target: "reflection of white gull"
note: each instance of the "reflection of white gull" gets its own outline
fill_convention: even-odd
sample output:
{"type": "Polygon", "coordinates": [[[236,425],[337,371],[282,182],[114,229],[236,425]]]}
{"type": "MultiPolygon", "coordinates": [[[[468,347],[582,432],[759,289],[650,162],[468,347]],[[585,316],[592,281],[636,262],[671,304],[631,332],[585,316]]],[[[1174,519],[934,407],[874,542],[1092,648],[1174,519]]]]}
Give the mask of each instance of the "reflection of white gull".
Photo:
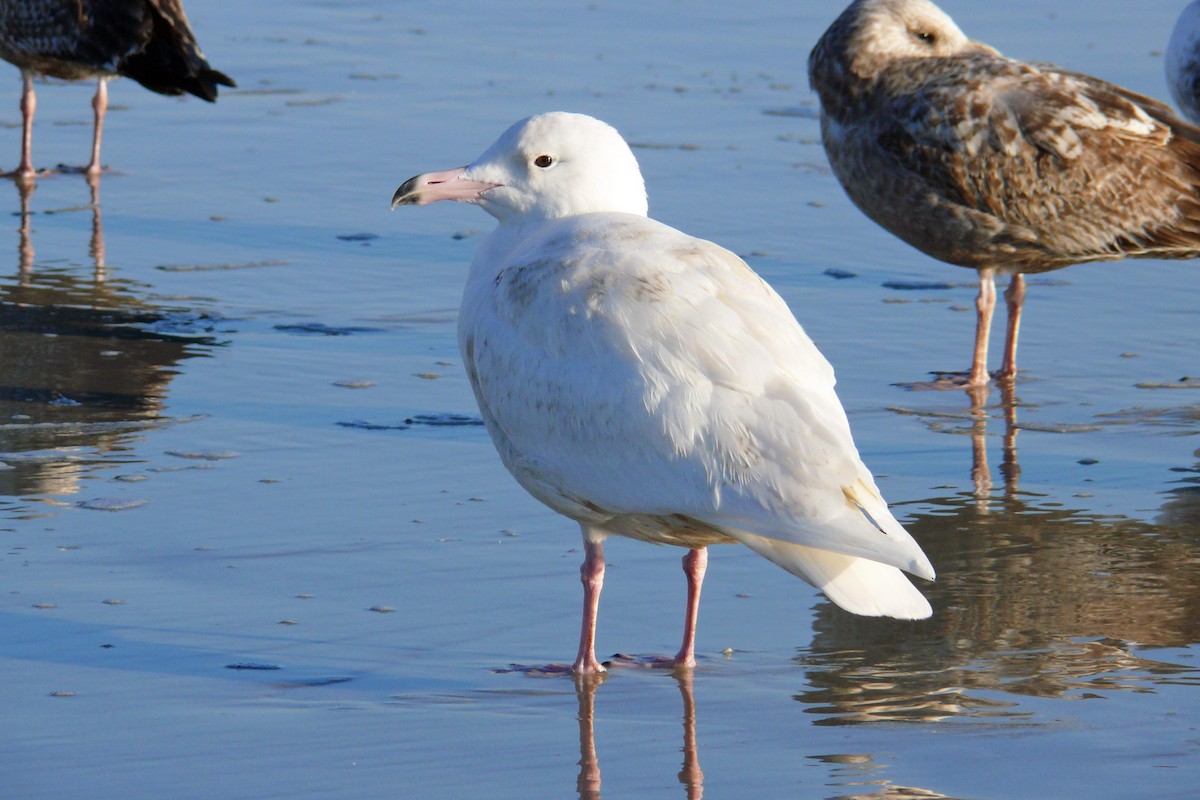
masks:
{"type": "Polygon", "coordinates": [[[1177,106],[1184,115],[1194,122],[1200,122],[1200,0],[1189,4],[1180,15],[1173,29],[1165,55],[1164,62],[1168,87],[1177,106]]]}
{"type": "Polygon", "coordinates": [[[986,45],[969,40],[946,14],[926,0],[855,0],[820,38],[809,59],[810,81],[822,104],[822,137],[831,165],[851,198],[875,223],[938,260],[976,269],[981,277],[974,359],[968,385],[987,384],[986,351],[995,298],[994,275],[1011,274],[1008,292],[1009,326],[1000,378],[1013,378],[1018,327],[1025,290],[1022,276],[1078,263],[1132,257],[1190,258],[1200,254],[1200,207],[1197,200],[1200,175],[1200,131],[1181,121],[1163,104],[1089,76],[1007,59],[986,45]]]}
{"type": "Polygon", "coordinates": [[[930,614],[929,604],[896,567],[930,579],[934,571],[916,543],[892,516],[855,448],[845,414],[835,394],[833,371],[776,293],[731,252],[648,219],[645,188],[634,156],[615,129],[588,116],[552,112],[516,123],[470,167],[416,176],[398,188],[392,204],[421,204],[447,199],[477,204],[500,220],[497,230],[481,244],[470,271],[460,316],[460,346],[483,418],[506,466],[531,495],[581,524],[585,546],[583,631],[575,671],[602,670],[594,655],[594,625],[604,570],[602,541],[610,534],[687,547],[688,605],[683,644],[673,663],[692,666],[695,616],[709,543],[738,541],[821,589],[838,604],[857,613],[919,619],[930,614]]]}
{"type": "Polygon", "coordinates": [[[66,80],[98,78],[97,92],[92,102],[95,113],[92,156],[84,172],[94,175],[101,171],[99,156],[103,122],[107,105],[107,81],[114,75],[128,76],[155,92],[174,96],[187,92],[212,102],[217,98],[217,85],[234,86],[232,79],[209,66],[199,48],[179,0],[0,0],[0,57],[21,68],[24,84],[21,105],[24,123],[22,159],[15,176],[28,179],[35,175],[30,152],[33,119],[36,105],[32,76],[43,75],[66,80]]]}

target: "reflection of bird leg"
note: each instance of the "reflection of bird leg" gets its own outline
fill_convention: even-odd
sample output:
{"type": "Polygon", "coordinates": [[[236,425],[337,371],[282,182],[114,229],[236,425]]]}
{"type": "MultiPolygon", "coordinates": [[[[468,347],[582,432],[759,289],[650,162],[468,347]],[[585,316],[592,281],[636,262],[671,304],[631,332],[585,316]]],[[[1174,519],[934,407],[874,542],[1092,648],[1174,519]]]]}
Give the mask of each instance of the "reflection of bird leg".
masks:
{"type": "Polygon", "coordinates": [[[1005,431],[1003,441],[1003,456],[1001,471],[1004,478],[1006,495],[1010,496],[1016,492],[1020,474],[1015,441],[1018,429],[1017,422],[1017,406],[1013,382],[1007,382],[1002,385],[1002,401],[1005,418],[1005,431]]]}
{"type": "Polygon", "coordinates": [[[603,673],[586,675],[575,674],[574,678],[578,704],[578,717],[580,753],[580,770],[577,780],[577,792],[580,800],[600,800],[601,777],[594,736],[594,715],[596,690],[606,677],[603,673]]]}
{"type": "Polygon", "coordinates": [[[105,248],[99,196],[99,173],[94,174],[89,172],[85,176],[90,188],[92,215],[92,231],[89,246],[89,252],[94,264],[94,281],[99,284],[106,280],[105,248]]]}
{"type": "Polygon", "coordinates": [[[87,176],[97,176],[101,173],[100,154],[103,125],[108,102],[107,84],[109,80],[107,76],[100,76],[98,80],[97,90],[92,102],[94,113],[94,123],[93,140],[91,160],[84,171],[87,176]]]}
{"type": "Polygon", "coordinates": [[[1008,312],[1007,329],[1004,356],[1000,372],[996,376],[1001,382],[1011,382],[1015,380],[1016,374],[1016,353],[1020,319],[1022,307],[1026,292],[1024,276],[1018,273],[1012,275],[1005,293],[1008,312]]]}
{"type": "Polygon", "coordinates": [[[996,300],[995,293],[994,268],[979,269],[980,290],[976,300],[977,322],[973,362],[967,386],[972,387],[986,386],[989,380],[989,374],[987,370],[987,356],[990,328],[996,300]]]}
{"type": "Polygon", "coordinates": [[[986,503],[991,490],[992,484],[986,449],[987,410],[986,405],[990,389],[985,385],[969,387],[967,392],[971,399],[972,433],[971,431],[973,458],[971,474],[975,493],[981,511],[986,511],[986,503]]]}
{"type": "Polygon", "coordinates": [[[695,702],[693,692],[693,673],[689,670],[682,670],[675,673],[683,703],[683,764],[678,776],[681,783],[686,788],[688,800],[700,800],[703,795],[703,774],[700,767],[696,737],[696,723],[695,702]]]}
{"type": "Polygon", "coordinates": [[[683,567],[687,580],[687,603],[685,613],[685,626],[681,647],[674,659],[675,667],[691,668],[695,666],[694,650],[695,634],[701,589],[707,565],[707,549],[702,547],[690,550],[683,558],[683,567]]]}
{"type": "Polygon", "coordinates": [[[21,210],[20,214],[19,235],[19,274],[22,285],[27,284],[32,275],[32,267],[35,254],[32,244],[30,199],[36,187],[36,183],[31,181],[17,180],[15,182],[19,193],[21,210]]]}

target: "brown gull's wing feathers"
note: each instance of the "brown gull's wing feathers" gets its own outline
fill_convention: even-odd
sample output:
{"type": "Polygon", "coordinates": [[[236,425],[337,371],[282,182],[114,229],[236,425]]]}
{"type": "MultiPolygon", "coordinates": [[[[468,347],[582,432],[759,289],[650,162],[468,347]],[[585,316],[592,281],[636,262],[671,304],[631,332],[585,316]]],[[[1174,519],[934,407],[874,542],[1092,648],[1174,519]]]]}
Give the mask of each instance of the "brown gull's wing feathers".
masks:
{"type": "Polygon", "coordinates": [[[1191,257],[1200,249],[1200,131],[1181,121],[1163,104],[1089,76],[1013,61],[983,50],[951,58],[902,60],[881,72],[872,90],[855,106],[873,109],[867,126],[876,141],[859,144],[887,155],[887,170],[901,170],[902,178],[883,179],[896,193],[897,219],[884,226],[899,233],[906,227],[904,204],[930,205],[930,213],[911,215],[930,222],[900,234],[912,244],[944,260],[969,266],[1007,265],[1025,272],[1125,256],[1191,257]]]}

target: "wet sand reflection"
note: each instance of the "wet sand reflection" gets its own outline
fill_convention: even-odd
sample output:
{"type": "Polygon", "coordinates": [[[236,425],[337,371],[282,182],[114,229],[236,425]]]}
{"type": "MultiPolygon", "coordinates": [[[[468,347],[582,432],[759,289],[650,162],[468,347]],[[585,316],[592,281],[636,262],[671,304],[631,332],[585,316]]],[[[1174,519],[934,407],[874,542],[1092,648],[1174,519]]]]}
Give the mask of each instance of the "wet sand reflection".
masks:
{"type": "Polygon", "coordinates": [[[938,581],[923,587],[935,609],[931,621],[909,624],[854,617],[823,603],[818,612],[814,641],[797,659],[806,669],[808,688],[795,696],[820,718],[816,724],[845,724],[882,720],[932,720],[953,717],[1024,717],[1017,696],[1088,698],[1119,688],[1150,692],[1160,682],[1200,684],[1200,670],[1154,659],[1153,648],[1182,647],[1200,642],[1200,532],[1189,525],[1176,528],[1119,518],[1107,518],[1053,504],[1039,505],[1039,497],[1014,490],[1005,495],[999,508],[983,509],[970,492],[923,502],[929,508],[906,525],[940,569],[938,581]]]}
{"type": "MultiPolygon", "coordinates": [[[[814,754],[807,758],[825,766],[828,772],[828,786],[842,790],[836,795],[844,800],[861,797],[865,798],[901,800],[905,798],[943,798],[948,796],[924,789],[893,784],[888,778],[886,765],[877,761],[873,755],[860,753],[848,754],[814,754]]],[[[602,797],[600,757],[594,730],[598,690],[610,675],[573,676],[578,704],[579,753],[580,757],[576,789],[579,800],[598,800],[602,797]]],[[[687,800],[702,800],[704,793],[704,775],[701,767],[697,731],[697,705],[692,671],[682,670],[671,673],[681,696],[682,747],[682,766],[676,776],[687,800]]]]}
{"type": "Polygon", "coordinates": [[[89,275],[59,264],[39,265],[36,259],[36,211],[31,206],[37,184],[15,183],[20,199],[15,280],[0,279],[0,460],[10,468],[0,470],[0,495],[73,494],[87,465],[122,459],[117,453],[128,448],[133,430],[161,421],[167,389],[180,361],[203,353],[212,342],[188,312],[159,307],[146,298],[150,286],[110,277],[106,257],[98,179],[89,179],[89,204],[70,209],[44,210],[41,214],[91,211],[91,233],[88,247],[89,275]]]}
{"type": "MultiPolygon", "coordinates": [[[[577,792],[581,800],[601,800],[601,773],[594,732],[595,708],[597,691],[607,677],[607,672],[594,675],[573,675],[578,703],[580,769],[577,781],[577,792]]],[[[693,685],[693,676],[691,670],[682,670],[672,673],[681,694],[683,735],[682,742],[683,763],[677,777],[689,800],[700,800],[703,796],[703,773],[700,767],[696,733],[696,708],[693,685]]]]}
{"type": "MultiPolygon", "coordinates": [[[[1200,527],[1200,462],[1191,467],[1175,467],[1172,471],[1186,475],[1175,482],[1165,493],[1169,499],[1162,506],[1157,522],[1161,525],[1169,527],[1200,527]]],[[[1195,453],[1200,458],[1200,449],[1195,453]]]]}

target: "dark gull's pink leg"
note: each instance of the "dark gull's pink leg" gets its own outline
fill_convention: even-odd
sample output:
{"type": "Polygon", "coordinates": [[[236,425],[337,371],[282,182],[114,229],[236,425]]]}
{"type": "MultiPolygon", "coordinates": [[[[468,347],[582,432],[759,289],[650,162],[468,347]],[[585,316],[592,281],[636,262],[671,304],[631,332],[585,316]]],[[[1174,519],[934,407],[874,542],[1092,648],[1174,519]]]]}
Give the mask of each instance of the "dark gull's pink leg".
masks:
{"type": "Polygon", "coordinates": [[[995,296],[994,271],[991,267],[979,270],[980,282],[980,290],[976,300],[977,322],[973,363],[967,386],[982,386],[988,384],[989,378],[986,364],[990,326],[996,300],[995,296]]]}
{"type": "Polygon", "coordinates": [[[1016,379],[1016,353],[1021,311],[1026,292],[1023,274],[1014,274],[1005,293],[1008,311],[1008,324],[1004,357],[1000,371],[996,377],[1002,380],[1016,379]]]}
{"type": "Polygon", "coordinates": [[[674,659],[675,667],[692,668],[696,664],[694,654],[695,633],[702,585],[707,565],[707,549],[703,547],[691,550],[683,557],[683,564],[688,586],[684,633],[681,647],[674,659]]]}
{"type": "Polygon", "coordinates": [[[25,179],[35,177],[36,173],[32,165],[31,149],[33,122],[36,109],[36,98],[32,72],[22,71],[23,89],[20,105],[23,117],[23,130],[21,164],[13,174],[17,177],[25,179]]]}
{"type": "Polygon", "coordinates": [[[571,669],[574,673],[586,675],[604,672],[605,668],[595,658],[595,632],[600,596],[603,585],[605,566],[602,541],[591,541],[585,528],[584,537],[585,559],[580,569],[581,579],[584,590],[584,601],[580,641],[577,657],[571,669]]]}
{"type": "Polygon", "coordinates": [[[103,124],[108,103],[107,94],[108,77],[100,77],[98,81],[97,90],[92,102],[94,113],[94,128],[91,160],[85,169],[85,174],[89,176],[99,175],[101,171],[100,154],[103,124]]]}

